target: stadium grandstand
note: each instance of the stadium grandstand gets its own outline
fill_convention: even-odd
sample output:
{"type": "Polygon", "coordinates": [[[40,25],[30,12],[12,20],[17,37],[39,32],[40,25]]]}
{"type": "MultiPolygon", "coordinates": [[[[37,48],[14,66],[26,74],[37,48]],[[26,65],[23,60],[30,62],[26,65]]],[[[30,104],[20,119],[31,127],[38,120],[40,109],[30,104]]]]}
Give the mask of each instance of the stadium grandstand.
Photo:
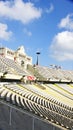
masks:
{"type": "Polygon", "coordinates": [[[64,70],[59,67],[60,68],[54,67],[56,68],[50,68],[43,66],[37,65],[33,65],[32,62],[32,57],[31,57],[26,54],[23,46],[21,46],[15,51],[12,50],[8,48],[2,47],[0,49],[0,130],[73,130],[73,71],[69,70],[64,70]]]}

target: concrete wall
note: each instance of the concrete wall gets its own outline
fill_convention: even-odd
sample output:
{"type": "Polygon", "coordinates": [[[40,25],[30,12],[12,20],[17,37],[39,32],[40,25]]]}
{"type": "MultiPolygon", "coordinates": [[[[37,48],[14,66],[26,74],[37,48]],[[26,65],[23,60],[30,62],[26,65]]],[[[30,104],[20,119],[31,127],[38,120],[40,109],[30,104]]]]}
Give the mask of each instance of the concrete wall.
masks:
{"type": "Polygon", "coordinates": [[[31,116],[22,112],[20,112],[20,111],[13,108],[10,109],[10,107],[1,103],[0,104],[0,130],[63,130],[63,129],[53,125],[47,122],[45,122],[42,120],[31,116]]]}

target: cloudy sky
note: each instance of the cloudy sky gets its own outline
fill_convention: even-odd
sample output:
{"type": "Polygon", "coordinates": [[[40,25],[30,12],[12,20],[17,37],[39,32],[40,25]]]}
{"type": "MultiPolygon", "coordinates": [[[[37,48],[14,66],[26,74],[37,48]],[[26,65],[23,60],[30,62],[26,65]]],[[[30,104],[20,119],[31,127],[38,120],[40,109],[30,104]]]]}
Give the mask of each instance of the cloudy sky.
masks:
{"type": "Polygon", "coordinates": [[[69,69],[73,70],[73,4],[72,0],[0,0],[0,46],[7,47],[12,49],[15,50],[22,45],[24,46],[25,50],[25,51],[28,55],[32,56],[33,60],[33,64],[36,64],[36,52],[39,51],[40,51],[41,54],[39,56],[39,64],[41,65],[50,67],[51,64],[54,64],[60,66],[64,69],[69,69]]]}

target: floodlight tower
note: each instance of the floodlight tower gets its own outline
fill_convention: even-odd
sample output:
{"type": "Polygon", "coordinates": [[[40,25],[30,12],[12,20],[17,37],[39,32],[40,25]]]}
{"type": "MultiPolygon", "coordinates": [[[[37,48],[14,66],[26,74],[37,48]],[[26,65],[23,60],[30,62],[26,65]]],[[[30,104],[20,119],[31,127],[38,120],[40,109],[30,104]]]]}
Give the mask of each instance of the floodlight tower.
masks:
{"type": "Polygon", "coordinates": [[[36,65],[40,64],[39,63],[38,57],[40,54],[40,52],[36,52],[37,56],[37,60],[36,65]]]}

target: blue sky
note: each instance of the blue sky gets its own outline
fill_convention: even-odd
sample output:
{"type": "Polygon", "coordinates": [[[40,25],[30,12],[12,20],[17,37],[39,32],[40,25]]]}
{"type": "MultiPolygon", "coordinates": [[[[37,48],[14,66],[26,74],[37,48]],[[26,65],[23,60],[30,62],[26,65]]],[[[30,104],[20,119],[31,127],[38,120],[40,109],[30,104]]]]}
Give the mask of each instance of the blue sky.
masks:
{"type": "Polygon", "coordinates": [[[15,50],[22,45],[24,46],[25,50],[25,51],[28,55],[32,56],[33,60],[33,64],[36,64],[36,52],[39,51],[40,51],[41,54],[39,56],[39,64],[43,66],[48,66],[49,68],[51,64],[54,64],[60,66],[64,69],[73,70],[73,4],[72,0],[0,0],[0,46],[4,46],[12,49],[15,50]]]}

